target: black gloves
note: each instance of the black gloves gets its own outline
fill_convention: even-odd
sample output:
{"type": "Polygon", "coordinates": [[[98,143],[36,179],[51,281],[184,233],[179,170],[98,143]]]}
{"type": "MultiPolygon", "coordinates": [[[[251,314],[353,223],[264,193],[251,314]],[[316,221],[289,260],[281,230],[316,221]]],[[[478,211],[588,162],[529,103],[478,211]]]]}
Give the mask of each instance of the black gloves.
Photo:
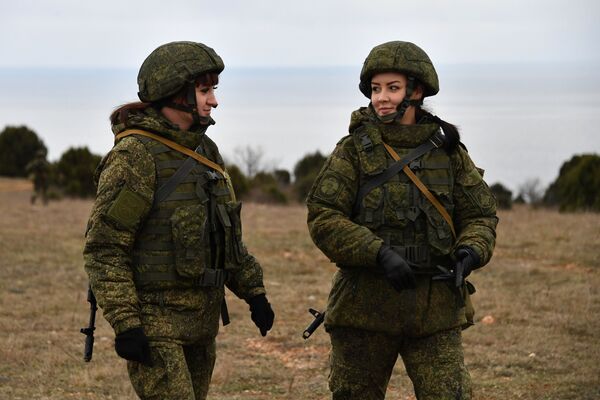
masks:
{"type": "Polygon", "coordinates": [[[396,252],[389,245],[382,245],[377,256],[377,263],[384,269],[384,274],[396,291],[400,292],[405,289],[414,289],[416,286],[415,278],[408,262],[396,252]]]}
{"type": "Polygon", "coordinates": [[[260,294],[251,298],[246,302],[249,304],[251,313],[251,319],[259,329],[262,336],[266,336],[267,332],[272,328],[274,319],[275,316],[270,304],[264,294],[260,294]]]}
{"type": "Polygon", "coordinates": [[[115,339],[115,350],[119,356],[127,360],[136,361],[148,366],[152,366],[150,351],[148,340],[141,327],[128,330],[117,335],[115,339]]]}
{"type": "Polygon", "coordinates": [[[480,265],[480,257],[471,247],[465,246],[457,249],[455,253],[457,261],[455,265],[454,271],[455,275],[455,286],[460,287],[464,283],[464,279],[475,269],[480,265]]]}

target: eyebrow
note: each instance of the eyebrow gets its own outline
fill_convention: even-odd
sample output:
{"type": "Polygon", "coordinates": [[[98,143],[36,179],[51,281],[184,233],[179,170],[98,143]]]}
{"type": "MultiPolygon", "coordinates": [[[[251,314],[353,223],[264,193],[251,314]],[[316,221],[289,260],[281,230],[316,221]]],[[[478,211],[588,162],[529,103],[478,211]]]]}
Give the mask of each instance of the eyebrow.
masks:
{"type": "MultiPolygon", "coordinates": [[[[385,83],[387,85],[393,84],[397,84],[401,83],[400,81],[396,80],[394,81],[393,81],[385,83]]],[[[372,85],[381,85],[381,83],[377,82],[371,82],[372,85]]]]}

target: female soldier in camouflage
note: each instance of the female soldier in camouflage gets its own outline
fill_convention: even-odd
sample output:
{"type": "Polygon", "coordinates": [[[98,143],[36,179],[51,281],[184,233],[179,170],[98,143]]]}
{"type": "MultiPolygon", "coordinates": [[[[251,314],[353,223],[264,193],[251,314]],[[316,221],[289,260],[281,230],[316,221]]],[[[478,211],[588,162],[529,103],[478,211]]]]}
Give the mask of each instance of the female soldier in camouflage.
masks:
{"type": "Polygon", "coordinates": [[[204,133],[212,123],[211,110],[217,106],[214,89],[224,65],[214,50],[200,43],[174,42],[159,47],[148,56],[141,67],[138,77],[140,103],[126,104],[111,115],[116,144],[99,166],[98,191],[86,234],[87,239],[84,251],[85,267],[99,304],[116,334],[115,347],[118,355],[128,360],[128,372],[136,393],[143,399],[201,400],[206,397],[215,359],[215,339],[221,312],[225,324],[227,319],[224,303],[224,285],[249,303],[252,319],[264,337],[272,326],[274,314],[265,296],[261,266],[247,251],[241,239],[240,204],[236,200],[217,147],[204,133]]]}
{"type": "Polygon", "coordinates": [[[372,101],[352,114],[349,136],[342,138],[322,169],[308,197],[308,224],[313,241],[340,268],[334,277],[325,320],[332,344],[330,386],[334,399],[383,399],[397,356],[401,356],[418,399],[471,399],[470,378],[464,364],[460,330],[472,324],[473,310],[468,296],[473,287],[463,279],[473,270],[489,262],[495,242],[496,213],[495,202],[481,174],[469,157],[454,126],[423,110],[421,106],[424,97],[435,95],[439,90],[437,74],[427,54],[413,43],[395,41],[376,46],[366,58],[360,77],[360,91],[372,101]]]}

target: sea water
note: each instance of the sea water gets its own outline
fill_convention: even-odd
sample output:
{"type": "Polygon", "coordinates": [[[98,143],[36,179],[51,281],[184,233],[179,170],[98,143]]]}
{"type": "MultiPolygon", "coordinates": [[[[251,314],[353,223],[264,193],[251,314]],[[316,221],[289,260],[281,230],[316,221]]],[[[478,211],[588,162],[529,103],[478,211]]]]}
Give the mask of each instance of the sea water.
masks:
{"type": "MultiPolygon", "coordinates": [[[[477,165],[486,170],[485,177],[488,183],[500,182],[514,191],[525,182],[538,178],[544,187],[555,179],[562,164],[576,154],[600,153],[600,140],[596,131],[600,123],[600,67],[591,65],[512,65],[439,65],[440,91],[437,96],[427,99],[425,103],[429,110],[444,119],[459,126],[463,141],[477,165]]],[[[236,163],[239,149],[249,146],[263,151],[262,165],[266,168],[282,168],[293,170],[294,164],[305,154],[320,151],[324,154],[330,153],[339,139],[346,135],[351,111],[369,103],[357,88],[360,66],[319,68],[228,68],[222,73],[217,91],[219,105],[212,114],[217,123],[208,130],[208,135],[216,141],[226,159],[236,163]]],[[[137,100],[136,70],[0,69],[0,129],[8,125],[27,125],[41,137],[49,150],[49,159],[56,160],[70,146],[88,146],[94,153],[103,154],[110,150],[113,140],[108,117],[115,106],[137,100]]]]}

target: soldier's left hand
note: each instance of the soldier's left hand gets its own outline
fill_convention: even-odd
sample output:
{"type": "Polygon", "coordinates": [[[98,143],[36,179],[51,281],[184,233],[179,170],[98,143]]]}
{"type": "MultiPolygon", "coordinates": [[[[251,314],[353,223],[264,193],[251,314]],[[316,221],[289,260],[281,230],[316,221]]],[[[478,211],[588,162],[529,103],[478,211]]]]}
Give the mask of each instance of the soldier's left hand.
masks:
{"type": "Polygon", "coordinates": [[[273,311],[269,302],[264,294],[256,295],[247,301],[250,307],[251,315],[251,319],[259,329],[262,336],[266,336],[267,332],[272,328],[275,315],[273,311]]]}
{"type": "Polygon", "coordinates": [[[454,269],[455,273],[462,269],[462,281],[471,274],[470,273],[480,265],[480,259],[478,255],[473,248],[466,246],[457,249],[455,253],[457,261],[454,269]]]}

